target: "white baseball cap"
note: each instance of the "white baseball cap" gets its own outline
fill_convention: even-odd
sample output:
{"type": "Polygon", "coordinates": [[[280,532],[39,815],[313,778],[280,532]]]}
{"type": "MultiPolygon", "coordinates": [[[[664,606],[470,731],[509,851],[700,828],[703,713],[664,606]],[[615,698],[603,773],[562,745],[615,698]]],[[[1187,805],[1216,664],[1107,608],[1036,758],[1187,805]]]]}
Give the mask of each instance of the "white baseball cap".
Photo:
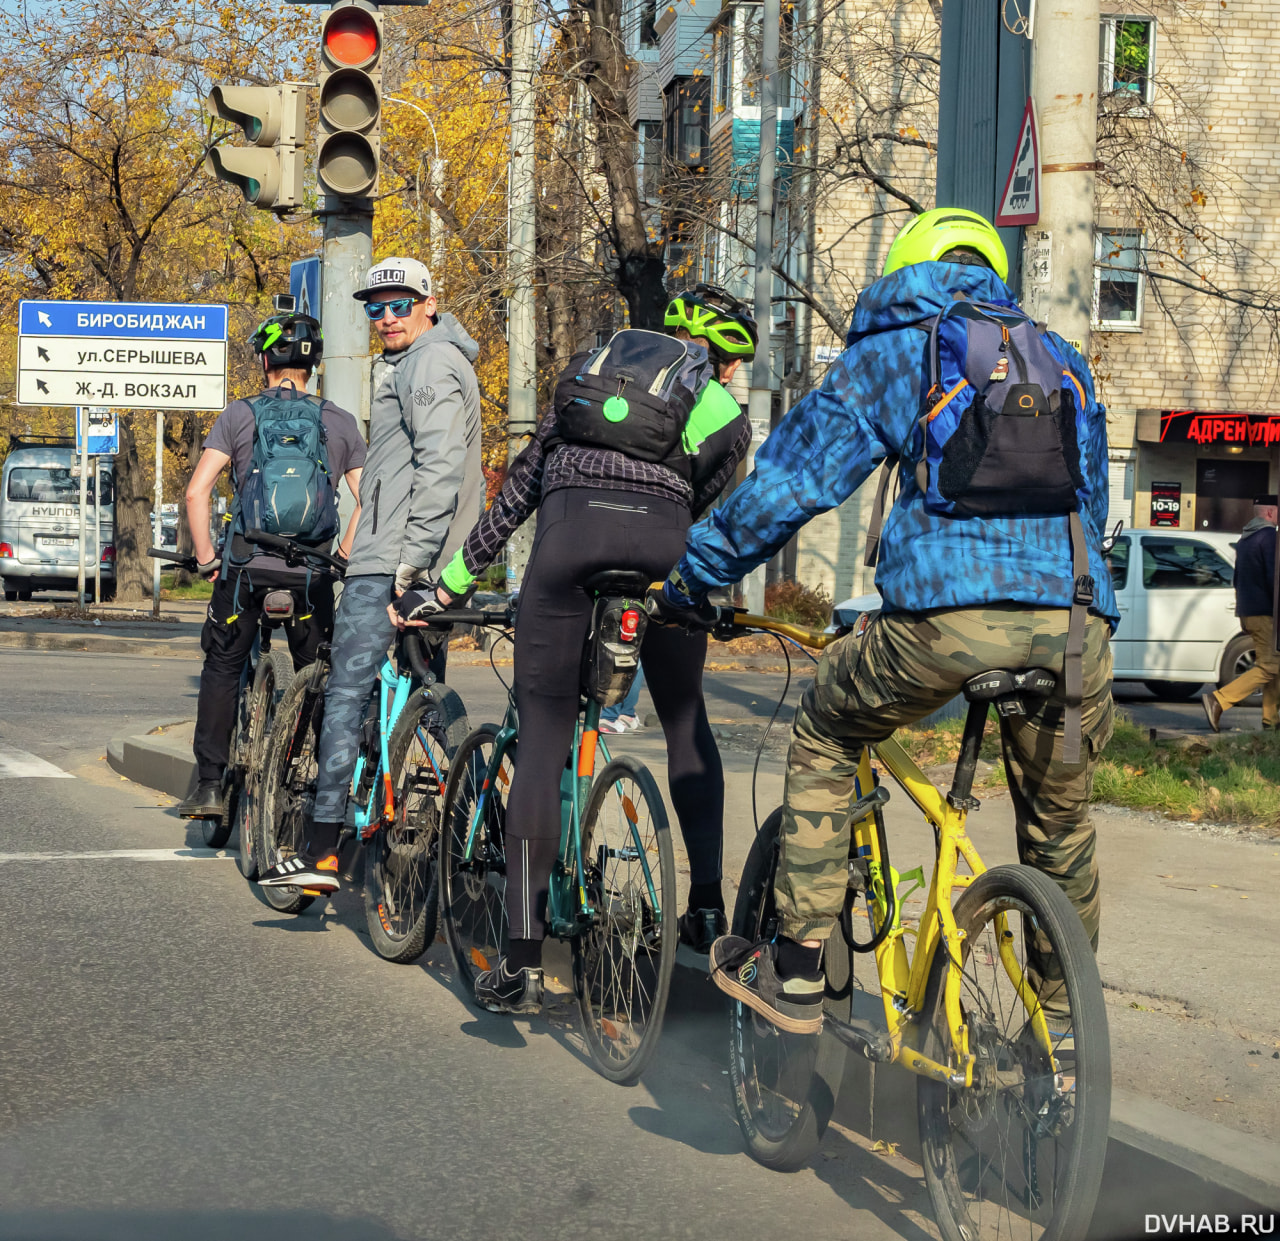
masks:
{"type": "Polygon", "coordinates": [[[357,300],[368,301],[372,293],[402,288],[425,297],[432,297],[432,281],[429,269],[419,260],[403,257],[390,257],[380,261],[369,269],[365,286],[353,294],[357,300]]]}

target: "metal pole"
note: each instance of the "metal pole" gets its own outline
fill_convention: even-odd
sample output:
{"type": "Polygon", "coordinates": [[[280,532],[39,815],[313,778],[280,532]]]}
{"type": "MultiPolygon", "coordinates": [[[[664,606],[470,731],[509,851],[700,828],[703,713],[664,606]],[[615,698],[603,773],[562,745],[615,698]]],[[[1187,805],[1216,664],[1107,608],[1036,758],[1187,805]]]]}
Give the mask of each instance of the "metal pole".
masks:
{"type": "MultiPolygon", "coordinates": [[[[156,410],[155,480],[154,495],[154,543],[156,547],[162,546],[163,530],[162,516],[163,486],[164,412],[156,410]]],[[[159,560],[153,560],[153,616],[159,618],[160,606],[160,582],[161,572],[159,560]]]]}
{"type": "Polygon", "coordinates": [[[1039,222],[1026,230],[1027,260],[1024,264],[1024,304],[1029,313],[1075,343],[1088,357],[1092,299],[1094,255],[1094,193],[1096,162],[1099,0],[1077,0],[1069,5],[1044,5],[1037,7],[1034,33],[1032,87],[1036,106],[1041,167],[1041,206],[1039,222]],[[1036,252],[1049,254],[1049,266],[1029,262],[1036,252]]]}
{"type": "Polygon", "coordinates": [[[101,486],[100,473],[100,460],[96,455],[92,460],[91,471],[94,489],[93,493],[94,507],[93,528],[94,566],[94,603],[101,604],[101,575],[100,498],[101,486]]]}
{"type": "MultiPolygon", "coordinates": [[[[535,213],[534,158],[535,126],[533,78],[535,69],[534,14],[533,0],[513,0],[511,40],[511,91],[510,238],[508,268],[511,291],[508,324],[509,373],[508,382],[508,461],[517,456],[536,424],[536,331],[533,287],[535,271],[535,213]]],[[[526,522],[507,545],[507,589],[518,589],[531,550],[534,522],[526,522]]]]}
{"type": "Polygon", "coordinates": [[[85,589],[86,571],[85,567],[87,488],[87,467],[88,469],[86,415],[83,407],[77,407],[76,412],[80,457],[79,520],[79,536],[77,590],[77,603],[82,607],[85,603],[85,589]]]}
{"type": "MultiPolygon", "coordinates": [[[[753,467],[755,450],[769,434],[772,408],[772,260],[774,225],[777,134],[777,85],[779,54],[780,0],[764,0],[762,17],[761,94],[761,111],[755,254],[754,312],[761,336],[759,349],[751,367],[748,412],[752,435],[748,456],[748,470],[753,467]]],[[[749,612],[762,613],[764,609],[765,566],[759,566],[743,582],[744,601],[749,612]]]]}

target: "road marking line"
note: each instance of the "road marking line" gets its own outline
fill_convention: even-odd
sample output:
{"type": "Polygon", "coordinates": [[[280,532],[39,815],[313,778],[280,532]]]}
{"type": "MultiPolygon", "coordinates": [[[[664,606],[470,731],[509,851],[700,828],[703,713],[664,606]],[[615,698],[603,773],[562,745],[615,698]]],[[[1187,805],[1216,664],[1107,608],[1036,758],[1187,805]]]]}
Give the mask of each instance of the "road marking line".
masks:
{"type": "Polygon", "coordinates": [[[0,863],[101,860],[161,861],[226,859],[237,856],[230,850],[203,848],[183,849],[123,849],[75,852],[68,851],[56,852],[0,853],[0,863]]]}
{"type": "Polygon", "coordinates": [[[13,778],[76,778],[69,773],[31,753],[18,749],[0,748],[0,779],[13,778]]]}

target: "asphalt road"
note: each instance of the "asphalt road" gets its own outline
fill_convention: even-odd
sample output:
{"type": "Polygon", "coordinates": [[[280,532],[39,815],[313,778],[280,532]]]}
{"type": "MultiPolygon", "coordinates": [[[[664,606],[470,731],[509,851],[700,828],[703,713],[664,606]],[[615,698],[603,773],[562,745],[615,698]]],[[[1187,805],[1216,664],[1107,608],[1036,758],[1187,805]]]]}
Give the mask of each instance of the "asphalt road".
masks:
{"type": "Polygon", "coordinates": [[[778,1237],[934,1237],[915,1165],[873,1152],[853,1134],[832,1131],[815,1166],[789,1177],[765,1173],[742,1154],[724,1075],[725,1024],[716,992],[686,979],[675,997],[661,1056],[640,1086],[625,1090],[601,1080],[584,1061],[574,1010],[562,1002],[540,1019],[515,1021],[477,1013],[459,996],[443,944],[413,967],[388,966],[368,950],[361,911],[351,896],[292,920],[261,903],[228,860],[182,858],[188,827],[159,805],[170,801],[121,780],[101,760],[107,738],[194,708],[195,662],[0,652],[0,873],[2,989],[0,1020],[0,1239],[235,1238],[239,1241],[523,1236],[715,1239],[733,1233],[778,1237]]]}

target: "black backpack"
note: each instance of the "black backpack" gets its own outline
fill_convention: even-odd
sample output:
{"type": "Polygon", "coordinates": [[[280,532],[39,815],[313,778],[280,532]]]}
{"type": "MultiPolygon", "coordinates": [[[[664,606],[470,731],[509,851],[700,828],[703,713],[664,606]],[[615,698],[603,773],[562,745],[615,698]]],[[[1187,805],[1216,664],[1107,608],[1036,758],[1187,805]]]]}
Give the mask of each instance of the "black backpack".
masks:
{"type": "Polygon", "coordinates": [[[680,340],[662,333],[639,329],[625,329],[616,333],[603,347],[575,356],[558,379],[554,395],[557,440],[613,450],[638,460],[664,464],[688,476],[691,468],[681,440],[691,412],[700,394],[713,377],[713,367],[702,343],[680,340]]]}

